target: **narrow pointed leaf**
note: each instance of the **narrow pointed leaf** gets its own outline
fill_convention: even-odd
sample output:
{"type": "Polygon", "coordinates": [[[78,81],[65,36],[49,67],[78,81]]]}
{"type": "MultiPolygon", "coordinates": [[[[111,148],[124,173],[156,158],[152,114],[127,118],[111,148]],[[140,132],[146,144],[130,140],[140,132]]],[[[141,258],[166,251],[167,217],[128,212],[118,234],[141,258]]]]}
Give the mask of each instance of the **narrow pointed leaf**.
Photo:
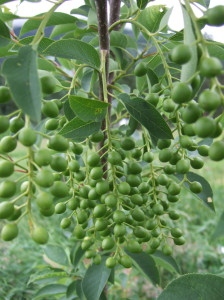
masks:
{"type": "Polygon", "coordinates": [[[184,20],[184,43],[190,46],[192,55],[190,61],[182,66],[181,75],[181,81],[184,82],[191,78],[196,71],[197,67],[198,58],[197,51],[197,46],[195,42],[196,40],[194,33],[190,16],[188,14],[183,6],[182,5],[182,9],[184,20]]]}
{"type": "MultiPolygon", "coordinates": [[[[213,200],[213,192],[211,187],[207,180],[201,176],[192,172],[188,172],[187,175],[187,179],[192,182],[194,181],[198,181],[202,186],[202,192],[198,194],[196,194],[192,193],[192,196],[197,199],[201,200],[208,208],[214,212],[215,212],[215,208],[213,200]]],[[[183,175],[178,174],[178,175],[175,176],[181,181],[183,180],[183,175]]],[[[184,183],[186,190],[187,188],[190,192],[188,183],[184,183]]]]}
{"type": "MultiPolygon", "coordinates": [[[[77,18],[68,14],[60,12],[54,12],[48,21],[46,26],[52,26],[62,24],[75,23],[77,20],[77,18]]],[[[38,28],[42,20],[43,19],[29,19],[29,20],[25,22],[21,29],[20,33],[20,37],[21,36],[30,31],[38,28]]],[[[44,14],[40,14],[36,16],[39,17],[44,16],[44,14]]]]}
{"type": "Polygon", "coordinates": [[[99,69],[100,65],[100,60],[98,52],[96,51],[94,47],[89,44],[79,40],[73,39],[67,39],[65,40],[60,40],[55,42],[48,47],[44,52],[45,55],[49,55],[57,57],[71,59],[75,59],[83,62],[97,69],[99,69]]]}
{"type": "Polygon", "coordinates": [[[2,67],[2,73],[5,77],[8,83],[13,99],[19,108],[23,109],[23,112],[30,116],[33,121],[39,122],[41,117],[41,91],[40,82],[38,77],[37,66],[37,53],[29,46],[23,46],[16,57],[11,57],[5,60],[2,67]]]}
{"type": "Polygon", "coordinates": [[[67,266],[69,266],[69,263],[68,258],[65,251],[61,246],[55,245],[47,245],[44,250],[47,257],[51,260],[55,262],[60,265],[67,266]]]}
{"type": "Polygon", "coordinates": [[[156,138],[165,139],[171,139],[173,138],[172,133],[169,127],[164,119],[153,105],[140,98],[136,98],[132,99],[126,94],[120,94],[120,96],[119,97],[132,117],[135,119],[147,129],[152,137],[156,138]]]}
{"type": "Polygon", "coordinates": [[[140,253],[136,253],[136,254],[128,252],[127,250],[124,251],[134,260],[135,264],[140,271],[149,278],[154,285],[159,284],[160,284],[160,278],[159,273],[154,260],[152,257],[145,253],[144,252],[140,253]]]}
{"type": "Polygon", "coordinates": [[[156,263],[157,264],[161,266],[166,269],[172,273],[180,273],[180,269],[175,259],[171,256],[167,256],[162,253],[162,251],[158,250],[152,255],[152,256],[156,263]]]}
{"type": "Polygon", "coordinates": [[[85,274],[82,284],[83,291],[85,295],[87,300],[98,300],[107,282],[111,272],[111,269],[107,268],[105,264],[105,262],[108,256],[104,256],[103,255],[102,260],[100,265],[94,265],[94,264],[88,268],[85,274]]]}
{"type": "Polygon", "coordinates": [[[94,121],[98,122],[103,120],[105,117],[109,104],[106,103],[98,100],[94,100],[77,96],[70,95],[72,96],[69,97],[69,101],[71,108],[76,115],[82,120],[86,122],[90,121],[94,121]]]}
{"type": "Polygon", "coordinates": [[[158,300],[190,300],[188,299],[197,300],[212,300],[223,299],[224,291],[224,278],[215,275],[209,274],[188,274],[182,276],[175,280],[170,283],[163,291],[158,298],[158,300]]]}
{"type": "Polygon", "coordinates": [[[220,237],[223,237],[224,235],[224,212],[223,212],[219,219],[219,220],[216,226],[215,230],[212,235],[212,240],[217,239],[220,237]]]}
{"type": "Polygon", "coordinates": [[[46,286],[45,286],[42,288],[35,294],[33,299],[38,299],[49,296],[55,296],[57,295],[66,293],[67,287],[67,286],[60,284],[51,284],[46,286]]]}
{"type": "Polygon", "coordinates": [[[75,117],[75,118],[65,125],[59,133],[60,134],[67,138],[69,138],[76,142],[81,142],[83,141],[92,134],[100,130],[101,124],[101,122],[96,122],[92,121],[86,122],[83,121],[77,117],[75,117]]]}

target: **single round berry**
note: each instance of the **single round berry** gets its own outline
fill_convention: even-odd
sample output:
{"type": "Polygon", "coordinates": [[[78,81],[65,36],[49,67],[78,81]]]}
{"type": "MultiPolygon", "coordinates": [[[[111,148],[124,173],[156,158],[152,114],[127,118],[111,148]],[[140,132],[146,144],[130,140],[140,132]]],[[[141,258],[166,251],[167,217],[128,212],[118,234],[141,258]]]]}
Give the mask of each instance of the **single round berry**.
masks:
{"type": "Polygon", "coordinates": [[[106,196],[105,200],[105,204],[111,208],[112,208],[116,207],[117,203],[117,199],[115,195],[111,194],[108,194],[110,195],[106,196]]]}
{"type": "Polygon", "coordinates": [[[181,116],[184,122],[188,123],[189,124],[194,123],[201,115],[201,110],[197,103],[193,102],[190,102],[181,112],[181,116]]]}
{"type": "Polygon", "coordinates": [[[90,136],[90,140],[95,143],[98,143],[103,140],[104,136],[104,133],[101,131],[95,133],[90,136]]]}
{"type": "Polygon", "coordinates": [[[62,203],[57,203],[55,207],[55,213],[57,214],[61,214],[65,212],[66,210],[66,205],[65,204],[61,202],[62,203]]]}
{"type": "Polygon", "coordinates": [[[190,161],[190,163],[192,167],[192,168],[197,169],[201,169],[203,167],[204,163],[204,161],[199,157],[193,157],[190,161]]]}
{"type": "Polygon", "coordinates": [[[0,134],[3,133],[8,130],[10,124],[9,121],[8,117],[4,116],[0,116],[0,134]]]}
{"type": "Polygon", "coordinates": [[[144,76],[147,72],[147,67],[145,63],[143,62],[141,62],[137,65],[136,66],[134,70],[134,75],[138,77],[140,77],[144,76]]]}
{"type": "Polygon", "coordinates": [[[172,49],[170,56],[171,60],[176,63],[181,65],[186,63],[191,59],[192,53],[191,55],[191,50],[190,46],[189,46],[185,44],[181,44],[172,49]]]}
{"type": "Polygon", "coordinates": [[[8,177],[13,174],[14,170],[14,164],[10,161],[4,160],[0,162],[0,177],[8,177]]]}
{"type": "Polygon", "coordinates": [[[3,104],[9,102],[11,98],[11,96],[9,88],[5,86],[0,86],[0,104],[3,104]]]}
{"type": "Polygon", "coordinates": [[[5,153],[12,152],[14,149],[15,151],[16,145],[17,147],[17,142],[16,138],[15,138],[11,136],[6,136],[2,138],[0,144],[0,151],[5,152],[5,153]]]}
{"type": "Polygon", "coordinates": [[[113,218],[114,222],[119,224],[125,222],[126,218],[126,216],[124,212],[120,210],[116,210],[113,214],[113,218]]]}
{"type": "Polygon", "coordinates": [[[70,147],[74,154],[79,155],[81,155],[83,151],[83,149],[82,145],[74,143],[73,142],[70,146],[70,147]]]}
{"type": "Polygon", "coordinates": [[[192,98],[192,92],[193,92],[192,88],[189,84],[182,82],[180,83],[176,83],[173,89],[171,96],[173,101],[178,104],[184,103],[190,101],[192,98]]]}
{"type": "Polygon", "coordinates": [[[215,142],[210,146],[209,151],[209,158],[214,161],[219,161],[223,159],[224,159],[224,142],[222,141],[217,141],[215,142]]]}
{"type": "Polygon", "coordinates": [[[60,226],[63,230],[64,229],[68,228],[71,224],[71,219],[69,218],[63,218],[60,223],[60,226]]]}
{"type": "Polygon", "coordinates": [[[166,244],[165,244],[162,249],[163,254],[167,256],[173,255],[172,254],[172,247],[170,245],[166,244]]]}
{"type": "Polygon", "coordinates": [[[116,237],[120,237],[125,235],[126,233],[126,226],[123,224],[116,224],[114,227],[114,234],[116,237]]]}
{"type": "Polygon", "coordinates": [[[96,205],[93,211],[93,216],[97,218],[99,218],[103,217],[106,213],[106,206],[102,204],[98,204],[97,207],[96,205]]]}
{"type": "Polygon", "coordinates": [[[0,197],[4,198],[8,198],[13,196],[16,192],[16,183],[13,181],[6,180],[0,183],[0,197]]]}
{"type": "Polygon", "coordinates": [[[189,171],[190,167],[190,161],[186,159],[182,159],[178,161],[176,165],[176,171],[181,174],[185,174],[189,171]]]}
{"type": "Polygon", "coordinates": [[[57,117],[59,114],[59,109],[56,103],[52,101],[46,101],[42,106],[41,112],[42,110],[42,112],[46,117],[53,118],[57,117]]]}
{"type": "Polygon", "coordinates": [[[108,158],[108,162],[112,164],[113,165],[118,165],[122,162],[122,158],[120,153],[116,151],[111,151],[110,153],[109,151],[108,158]]]}
{"type": "Polygon", "coordinates": [[[11,203],[7,201],[4,201],[0,203],[0,219],[6,219],[13,215],[14,211],[14,205],[11,203]]]}
{"type": "Polygon", "coordinates": [[[222,64],[220,60],[218,58],[214,57],[205,57],[201,59],[199,67],[200,73],[202,75],[209,78],[214,77],[220,74],[222,70],[222,64]]]}
{"type": "Polygon", "coordinates": [[[185,240],[184,237],[180,236],[182,237],[176,238],[174,238],[174,241],[175,245],[184,245],[185,244],[185,240]]]}
{"type": "Polygon", "coordinates": [[[10,127],[9,127],[11,132],[14,133],[18,132],[20,129],[24,127],[25,123],[23,119],[19,117],[15,117],[11,119],[10,120],[10,127]]]}
{"type": "Polygon", "coordinates": [[[46,166],[50,164],[52,158],[51,153],[48,149],[40,149],[35,153],[34,157],[34,161],[40,166],[46,166]]]}
{"type": "Polygon", "coordinates": [[[197,121],[194,125],[195,132],[199,137],[203,138],[210,137],[214,132],[216,128],[216,124],[215,120],[209,117],[201,117],[201,118],[197,120],[197,121]]]}
{"type": "Polygon", "coordinates": [[[33,240],[37,243],[40,244],[46,244],[48,241],[48,237],[49,239],[48,233],[46,229],[42,227],[37,227],[35,228],[34,228],[31,235],[33,240]]]}
{"type": "Polygon", "coordinates": [[[130,185],[126,182],[123,182],[118,185],[118,189],[119,193],[123,194],[124,195],[128,195],[130,193],[131,189],[130,185]]]}
{"type": "Polygon", "coordinates": [[[77,239],[83,239],[85,236],[85,231],[80,225],[76,225],[75,229],[74,229],[73,233],[77,239]]]}
{"type": "Polygon", "coordinates": [[[22,128],[19,132],[18,138],[21,144],[28,147],[32,146],[36,141],[37,137],[37,136],[33,129],[32,129],[28,127],[24,128],[22,128]]]}
{"type": "Polygon", "coordinates": [[[45,124],[45,128],[50,131],[54,130],[58,128],[58,120],[54,119],[49,119],[51,120],[47,120],[45,124]]]}
{"type": "Polygon", "coordinates": [[[126,137],[121,140],[121,145],[122,149],[126,150],[127,151],[131,150],[135,148],[135,141],[130,137],[126,137]]]}
{"type": "Polygon", "coordinates": [[[127,255],[122,255],[124,256],[121,256],[119,263],[126,268],[131,268],[132,266],[132,262],[131,258],[127,255]]]}
{"type": "Polygon", "coordinates": [[[159,101],[159,95],[155,93],[150,93],[146,98],[145,100],[149,103],[155,106],[156,107],[159,101]]]}
{"type": "Polygon", "coordinates": [[[69,191],[69,187],[63,182],[59,181],[55,181],[53,185],[51,186],[50,191],[52,194],[53,195],[58,198],[63,198],[67,196],[68,196],[69,191]]]}
{"type": "Polygon", "coordinates": [[[156,203],[153,207],[153,212],[157,215],[162,215],[164,213],[164,209],[162,205],[158,203],[156,203]]]}
{"type": "Polygon", "coordinates": [[[48,145],[47,146],[52,149],[59,152],[63,152],[67,151],[68,147],[69,149],[69,144],[66,138],[61,135],[54,135],[53,138],[52,136],[48,142],[48,145]]]}
{"type": "Polygon", "coordinates": [[[207,145],[203,145],[199,146],[197,150],[198,150],[198,153],[202,156],[208,156],[209,152],[209,146],[207,145]]]}
{"type": "Polygon", "coordinates": [[[202,186],[199,182],[195,181],[196,182],[191,182],[189,186],[191,191],[196,194],[203,192],[202,191],[202,186]]]}
{"type": "Polygon", "coordinates": [[[212,8],[207,9],[206,13],[205,11],[205,15],[207,22],[207,24],[213,26],[220,26],[224,25],[224,6],[222,5],[218,5],[212,8]]]}
{"type": "Polygon", "coordinates": [[[94,264],[99,265],[100,265],[101,261],[102,261],[101,256],[102,255],[97,254],[93,259],[94,264]]]}
{"type": "Polygon", "coordinates": [[[43,192],[41,192],[37,195],[36,200],[38,207],[43,210],[47,210],[50,209],[50,208],[53,203],[53,197],[50,193],[42,191],[43,192]]]}
{"type": "Polygon", "coordinates": [[[162,162],[167,162],[171,159],[172,155],[172,151],[170,149],[166,148],[167,149],[162,149],[159,153],[159,160],[162,162]]]}
{"type": "Polygon", "coordinates": [[[87,159],[87,163],[90,167],[94,167],[98,165],[100,161],[100,155],[97,153],[90,153],[89,155],[88,153],[87,159]]]}
{"type": "Polygon", "coordinates": [[[135,240],[128,240],[127,243],[127,250],[132,253],[138,253],[142,252],[142,248],[139,243],[135,240]]]}
{"type": "Polygon", "coordinates": [[[201,108],[208,112],[214,110],[218,108],[218,107],[221,103],[221,99],[219,95],[215,92],[208,89],[206,89],[201,93],[199,97],[198,102],[201,108]]]}
{"type": "Polygon", "coordinates": [[[181,190],[181,186],[178,184],[174,182],[170,184],[168,188],[168,192],[170,195],[174,195],[174,196],[179,194],[181,190]]]}
{"type": "Polygon", "coordinates": [[[173,112],[175,109],[176,105],[172,99],[171,98],[167,98],[169,99],[164,100],[163,104],[163,108],[165,112],[173,112]]]}
{"type": "Polygon", "coordinates": [[[146,162],[151,163],[153,161],[154,157],[153,153],[149,152],[145,152],[143,155],[143,160],[146,162]]]}
{"type": "Polygon", "coordinates": [[[100,167],[94,167],[90,172],[90,178],[96,180],[98,180],[102,178],[103,176],[103,169],[100,167]]]}
{"type": "Polygon", "coordinates": [[[55,171],[62,172],[66,170],[67,168],[67,164],[68,164],[66,159],[64,157],[57,155],[56,155],[52,157],[50,164],[51,168],[55,171]]]}
{"type": "Polygon", "coordinates": [[[46,169],[42,169],[44,170],[39,171],[36,176],[36,182],[39,186],[44,187],[48,187],[52,186],[54,181],[54,177],[51,171],[46,169]]]}
{"type": "Polygon", "coordinates": [[[3,241],[10,241],[17,237],[18,235],[18,228],[16,224],[7,224],[3,226],[1,233],[1,237],[3,241]]]}
{"type": "Polygon", "coordinates": [[[41,83],[42,91],[42,92],[48,94],[53,94],[51,93],[55,92],[56,86],[56,81],[54,77],[50,75],[47,75],[40,78],[41,83]]]}
{"type": "Polygon", "coordinates": [[[112,257],[108,257],[110,258],[107,258],[105,264],[107,268],[111,269],[115,267],[117,262],[116,263],[116,259],[112,257]]]}
{"type": "Polygon", "coordinates": [[[115,244],[113,238],[111,237],[107,237],[103,239],[102,244],[102,249],[105,250],[109,250],[113,248],[115,244]]]}
{"type": "Polygon", "coordinates": [[[172,228],[171,230],[171,234],[174,238],[178,238],[182,236],[183,234],[181,230],[181,228],[180,230],[177,226],[176,228],[172,228]]]}

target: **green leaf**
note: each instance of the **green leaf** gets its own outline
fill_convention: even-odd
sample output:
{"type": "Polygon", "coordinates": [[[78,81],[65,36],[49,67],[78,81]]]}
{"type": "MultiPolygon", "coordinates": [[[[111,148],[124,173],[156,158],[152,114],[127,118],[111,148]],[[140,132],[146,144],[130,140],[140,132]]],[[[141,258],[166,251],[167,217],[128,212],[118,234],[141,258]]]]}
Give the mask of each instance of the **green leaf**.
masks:
{"type": "MultiPolygon", "coordinates": [[[[140,23],[144,26],[151,32],[153,33],[157,31],[159,28],[160,23],[162,19],[166,12],[166,9],[164,5],[156,5],[145,8],[139,15],[138,20],[139,24],[140,23]]],[[[148,35],[147,38],[148,40],[148,35]]]]}
{"type": "Polygon", "coordinates": [[[171,8],[167,10],[165,14],[163,16],[160,22],[159,28],[158,31],[162,31],[166,26],[168,26],[169,19],[173,9],[173,7],[171,7],[171,8]]]}
{"type": "Polygon", "coordinates": [[[176,261],[172,256],[168,256],[164,255],[162,251],[158,250],[152,255],[152,256],[156,263],[157,264],[161,266],[166,269],[172,273],[180,273],[180,269],[176,261]]]}
{"type": "Polygon", "coordinates": [[[44,296],[50,296],[62,294],[66,293],[67,287],[67,286],[60,284],[51,284],[46,286],[45,286],[38,291],[34,296],[34,299],[37,299],[44,296]]]}
{"type": "Polygon", "coordinates": [[[29,284],[35,282],[42,283],[43,281],[43,279],[51,279],[55,281],[61,278],[65,278],[67,275],[67,273],[66,272],[58,271],[54,271],[50,268],[44,268],[43,270],[39,271],[34,274],[31,275],[29,280],[27,284],[29,284]]]}
{"type": "Polygon", "coordinates": [[[184,82],[191,78],[196,71],[198,62],[198,58],[196,40],[194,33],[192,24],[191,19],[189,15],[183,6],[182,7],[181,5],[184,19],[184,43],[190,46],[191,52],[192,54],[191,59],[187,63],[182,66],[181,75],[181,81],[184,82]]]}
{"type": "Polygon", "coordinates": [[[65,266],[69,266],[69,262],[65,251],[61,246],[55,245],[47,245],[44,250],[46,255],[51,261],[55,262],[60,265],[65,266]]]}
{"type": "Polygon", "coordinates": [[[137,0],[137,4],[138,8],[143,9],[145,8],[150,0],[137,0]]]}
{"type": "Polygon", "coordinates": [[[116,31],[112,31],[110,35],[110,45],[111,47],[126,48],[127,46],[128,41],[126,35],[120,32],[116,31]]]}
{"type": "Polygon", "coordinates": [[[212,240],[217,239],[222,236],[224,236],[224,212],[223,212],[219,219],[219,220],[213,233],[211,238],[212,240]]]}
{"type": "Polygon", "coordinates": [[[54,26],[54,27],[51,33],[50,38],[53,38],[59,35],[60,35],[73,31],[77,28],[77,25],[74,23],[69,24],[71,23],[67,24],[63,24],[54,26]]]}
{"type": "Polygon", "coordinates": [[[100,130],[101,124],[101,122],[92,122],[94,121],[85,122],[80,119],[77,117],[76,117],[68,123],[63,127],[59,133],[67,138],[71,138],[73,141],[77,142],[81,142],[83,141],[92,134],[100,130]]]}
{"type": "Polygon", "coordinates": [[[2,20],[0,18],[0,47],[2,47],[6,46],[11,42],[10,37],[10,32],[8,28],[2,20]]]}
{"type": "Polygon", "coordinates": [[[4,13],[0,11],[0,19],[5,22],[10,21],[16,19],[20,19],[20,17],[11,13],[4,13]]]}
{"type": "Polygon", "coordinates": [[[121,99],[129,113],[131,114],[131,116],[144,126],[149,132],[152,137],[163,139],[173,139],[172,133],[169,127],[166,122],[154,106],[144,100],[140,98],[138,98],[130,99],[129,95],[125,94],[120,94],[119,97],[121,99]]]}
{"type": "Polygon", "coordinates": [[[200,4],[206,8],[208,8],[210,3],[210,0],[196,0],[193,2],[196,2],[200,4]]]}
{"type": "Polygon", "coordinates": [[[107,257],[108,256],[104,256],[103,255],[102,260],[100,265],[91,265],[87,270],[83,279],[82,285],[83,291],[87,299],[88,300],[98,300],[107,282],[111,272],[111,269],[107,268],[105,264],[107,257]]]}
{"type": "Polygon", "coordinates": [[[43,70],[45,70],[49,72],[53,72],[56,71],[56,67],[50,60],[46,60],[44,59],[38,58],[38,69],[43,70]]]}
{"type": "Polygon", "coordinates": [[[124,251],[134,260],[135,264],[140,271],[149,278],[154,285],[159,284],[160,284],[160,280],[159,273],[154,260],[152,257],[145,253],[144,252],[140,253],[136,253],[136,254],[128,252],[127,250],[124,251]]]}
{"type": "MultiPolygon", "coordinates": [[[[215,209],[213,199],[213,192],[211,187],[207,180],[201,176],[192,172],[190,172],[185,175],[187,175],[187,179],[191,181],[191,182],[196,181],[198,181],[202,186],[202,192],[198,194],[195,194],[191,192],[193,197],[197,199],[202,200],[205,205],[214,212],[215,212],[215,209]]],[[[176,176],[181,182],[183,179],[183,175],[179,174],[177,174],[176,176]]],[[[189,190],[190,191],[188,187],[188,183],[186,181],[184,184],[185,188],[189,190]]]]}
{"type": "Polygon", "coordinates": [[[41,118],[41,91],[40,82],[38,77],[37,66],[37,53],[33,50],[31,46],[23,46],[19,51],[18,55],[15,57],[11,57],[5,60],[2,67],[2,73],[5,77],[8,83],[13,99],[19,108],[21,108],[25,114],[29,115],[33,121],[39,122],[41,118]]]}
{"type": "MultiPolygon", "coordinates": [[[[54,42],[55,42],[54,40],[44,37],[43,37],[38,45],[37,50],[38,53],[43,53],[44,50],[54,42]]],[[[22,39],[21,38],[20,43],[24,45],[28,45],[32,42],[33,38],[34,37],[26,37],[22,39]]],[[[17,45],[14,45],[12,49],[13,50],[19,50],[21,47],[17,45]]]]}
{"type": "Polygon", "coordinates": [[[77,249],[76,248],[73,254],[72,261],[72,263],[74,266],[75,269],[78,265],[85,252],[81,247],[80,245],[77,249]]]}
{"type": "Polygon", "coordinates": [[[210,45],[207,46],[207,48],[211,57],[212,56],[219,58],[220,60],[224,60],[224,48],[218,45],[217,46],[214,42],[214,44],[210,45]]]}
{"type": "Polygon", "coordinates": [[[93,26],[97,27],[97,15],[95,10],[91,9],[90,9],[88,13],[88,16],[87,21],[88,27],[93,26]]]}
{"type": "Polygon", "coordinates": [[[163,291],[158,298],[158,300],[190,300],[188,299],[197,300],[212,300],[223,299],[224,291],[224,278],[215,275],[209,274],[188,274],[182,276],[175,280],[170,283],[163,291]]]}
{"type": "Polygon", "coordinates": [[[152,69],[148,68],[147,75],[149,79],[151,86],[152,86],[157,83],[159,82],[158,76],[157,75],[152,69]]]}
{"type": "Polygon", "coordinates": [[[63,106],[65,117],[66,117],[68,121],[70,121],[75,118],[76,115],[74,113],[70,106],[69,101],[68,99],[67,102],[66,100],[63,106]]]}
{"type": "Polygon", "coordinates": [[[57,57],[65,58],[70,59],[76,59],[90,65],[91,66],[97,69],[99,69],[100,65],[100,60],[99,55],[95,48],[88,44],[79,40],[73,39],[69,39],[65,40],[61,40],[57,41],[49,46],[44,52],[45,55],[49,55],[57,57]]]}
{"type": "Polygon", "coordinates": [[[65,299],[70,299],[71,297],[75,295],[76,287],[76,285],[77,281],[75,280],[73,281],[68,285],[66,293],[66,297],[68,297],[65,299]]]}
{"type": "Polygon", "coordinates": [[[84,5],[82,6],[78,7],[80,8],[72,9],[70,13],[72,14],[76,14],[84,16],[86,16],[87,18],[90,7],[88,5],[84,5]]]}
{"type": "Polygon", "coordinates": [[[85,122],[92,121],[98,122],[102,121],[105,117],[109,104],[99,100],[95,100],[81,97],[72,95],[69,98],[70,106],[73,111],[81,120],[85,122]]]}
{"type": "Polygon", "coordinates": [[[84,294],[82,286],[83,280],[77,280],[76,283],[76,292],[80,300],[84,300],[86,299],[84,294]]]}
{"type": "MultiPolygon", "coordinates": [[[[49,19],[46,25],[48,28],[48,26],[52,26],[62,24],[75,23],[78,19],[75,17],[65,13],[59,12],[54,12],[49,19]]],[[[42,20],[43,19],[29,19],[29,20],[25,22],[21,29],[20,33],[20,37],[21,36],[30,31],[38,28],[42,20]]],[[[44,14],[40,14],[36,16],[39,17],[44,16],[44,14]]]]}

